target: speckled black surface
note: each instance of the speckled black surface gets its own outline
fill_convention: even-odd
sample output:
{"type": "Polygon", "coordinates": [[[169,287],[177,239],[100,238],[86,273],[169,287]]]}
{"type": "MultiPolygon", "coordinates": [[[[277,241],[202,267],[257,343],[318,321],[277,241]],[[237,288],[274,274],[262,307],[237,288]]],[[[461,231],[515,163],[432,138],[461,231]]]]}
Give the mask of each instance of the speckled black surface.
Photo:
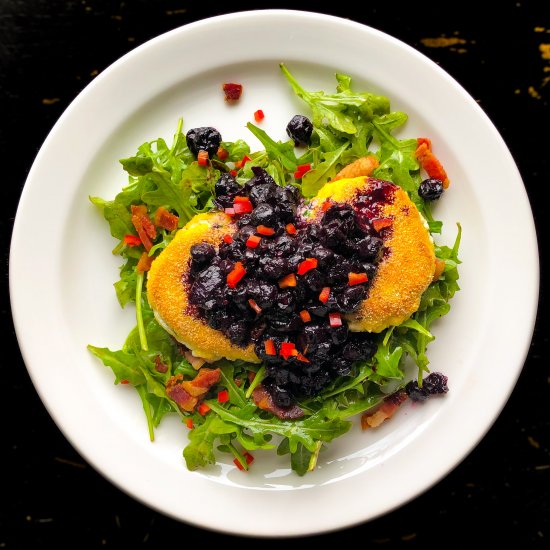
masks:
{"type": "MultiPolygon", "coordinates": [[[[20,357],[10,315],[7,276],[8,247],[19,194],[37,150],[61,113],[94,76],[123,54],[156,35],[189,22],[231,10],[218,11],[199,3],[171,0],[74,0],[0,0],[0,147],[2,162],[0,235],[4,265],[1,308],[2,334],[1,386],[2,403],[0,509],[0,548],[102,548],[179,546],[200,536],[202,548],[215,544],[258,544],[187,526],[156,513],[115,488],[81,458],[60,433],[37,396],[20,357]]],[[[550,51],[540,45],[550,44],[550,13],[544,2],[502,0],[490,11],[478,12],[479,2],[446,3],[431,1],[410,2],[403,9],[390,2],[364,3],[360,12],[347,5],[326,11],[380,28],[421,51],[454,76],[482,106],[502,134],[518,164],[532,204],[540,242],[542,281],[538,321],[528,359],[518,384],[502,414],[478,447],[447,477],[424,494],[390,514],[366,524],[323,536],[321,541],[341,545],[360,543],[366,547],[391,546],[464,548],[473,544],[550,547],[550,373],[548,357],[548,306],[545,291],[547,261],[548,213],[544,196],[550,181],[548,138],[550,83],[550,51]],[[454,46],[434,48],[423,38],[460,37],[454,46]]],[[[317,2],[265,3],[260,7],[320,10],[317,2]]],[[[514,249],[508,263],[502,266],[502,278],[514,267],[514,249]]],[[[257,3],[239,2],[238,10],[259,8],[257,3]]],[[[36,220],[38,239],[41,225],[54,213],[44,212],[44,220],[36,220]]],[[[313,537],[307,543],[318,544],[321,540],[313,537]]],[[[327,502],[327,515],[335,504],[327,502]]],[[[282,544],[271,540],[259,544],[282,544]]],[[[489,346],[506,342],[487,342],[489,346]]]]}

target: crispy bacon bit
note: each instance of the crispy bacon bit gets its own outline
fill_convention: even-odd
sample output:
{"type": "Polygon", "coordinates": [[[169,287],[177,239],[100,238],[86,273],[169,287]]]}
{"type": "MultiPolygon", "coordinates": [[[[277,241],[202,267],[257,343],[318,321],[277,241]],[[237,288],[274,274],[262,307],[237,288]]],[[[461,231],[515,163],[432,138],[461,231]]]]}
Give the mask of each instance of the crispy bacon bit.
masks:
{"type": "Polygon", "coordinates": [[[195,370],[199,370],[205,363],[206,361],[202,358],[194,356],[192,352],[188,350],[184,352],[184,356],[193,367],[195,370]]]}
{"type": "Polygon", "coordinates": [[[166,385],[166,392],[169,398],[173,400],[179,407],[188,412],[192,412],[197,404],[198,400],[197,398],[192,396],[185,390],[180,382],[183,378],[183,374],[177,374],[176,376],[172,376],[168,381],[166,385]]]}
{"type": "Polygon", "coordinates": [[[147,209],[145,205],[131,205],[131,211],[132,213],[131,220],[146,250],[149,251],[152,246],[152,239],[156,238],[156,229],[154,225],[151,221],[147,213],[147,209]]]}
{"type": "Polygon", "coordinates": [[[289,420],[301,418],[304,414],[301,408],[295,404],[287,408],[280,407],[275,404],[271,395],[261,383],[259,386],[255,388],[252,394],[253,399],[256,406],[263,410],[270,412],[274,415],[283,420],[289,420]]]}
{"type": "Polygon", "coordinates": [[[156,210],[154,217],[154,224],[158,227],[160,227],[169,231],[173,231],[178,228],[179,217],[175,215],[170,212],[165,208],[161,206],[156,210]]]}
{"type": "Polygon", "coordinates": [[[168,370],[168,366],[162,362],[160,356],[156,355],[154,360],[155,362],[155,370],[160,373],[166,373],[168,370]]]}
{"type": "Polygon", "coordinates": [[[151,267],[153,261],[153,257],[150,257],[147,252],[143,252],[140,258],[136,267],[136,268],[139,273],[143,273],[149,270],[151,267]]]}
{"type": "Polygon", "coordinates": [[[200,369],[197,375],[193,380],[182,382],[182,386],[191,396],[196,397],[204,395],[210,388],[220,380],[221,376],[221,371],[219,368],[215,369],[205,368],[200,369]]]}
{"type": "Polygon", "coordinates": [[[242,93],[243,87],[241,84],[235,83],[224,83],[222,87],[225,95],[225,101],[236,101],[240,99],[242,93]]]}
{"type": "Polygon", "coordinates": [[[448,188],[450,183],[449,179],[443,166],[436,156],[432,153],[431,142],[428,138],[418,138],[417,141],[418,146],[415,152],[415,155],[421,166],[426,172],[430,178],[442,180],[444,189],[448,188]]]}
{"type": "Polygon", "coordinates": [[[402,403],[408,398],[406,393],[402,390],[401,390],[385,398],[382,403],[375,412],[368,412],[363,414],[361,418],[361,426],[363,430],[377,427],[383,423],[386,420],[392,417],[399,408],[402,403]]]}

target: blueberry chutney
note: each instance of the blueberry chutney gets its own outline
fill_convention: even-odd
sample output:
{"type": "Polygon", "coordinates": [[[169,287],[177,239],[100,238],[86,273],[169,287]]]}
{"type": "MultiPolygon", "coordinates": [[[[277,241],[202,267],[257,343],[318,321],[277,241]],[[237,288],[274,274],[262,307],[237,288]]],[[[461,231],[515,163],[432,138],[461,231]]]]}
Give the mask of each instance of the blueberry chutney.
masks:
{"type": "Polygon", "coordinates": [[[383,239],[392,231],[390,218],[380,217],[382,206],[392,202],[396,187],[391,183],[372,179],[369,194],[358,193],[352,204],[324,202],[315,221],[306,221],[311,214],[296,187],[280,187],[265,170],[253,166],[254,177],[241,187],[230,174],[224,173],[215,185],[216,206],[231,216],[236,225],[234,233],[225,235],[218,247],[205,243],[192,246],[190,269],[183,283],[188,287],[190,313],[202,319],[211,327],[222,332],[234,345],[243,346],[253,343],[256,354],[266,366],[266,377],[262,382],[278,407],[290,407],[298,398],[315,396],[336,377],[348,375],[356,361],[370,359],[377,349],[377,336],[370,333],[351,333],[344,315],[355,311],[367,297],[379,263],[388,252],[383,239]]]}

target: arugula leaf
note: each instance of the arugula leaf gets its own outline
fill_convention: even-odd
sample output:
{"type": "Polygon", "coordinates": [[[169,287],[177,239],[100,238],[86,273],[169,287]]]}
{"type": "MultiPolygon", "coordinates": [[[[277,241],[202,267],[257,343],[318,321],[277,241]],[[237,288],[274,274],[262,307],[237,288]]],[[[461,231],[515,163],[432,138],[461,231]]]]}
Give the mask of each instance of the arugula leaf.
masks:
{"type": "Polygon", "coordinates": [[[336,172],[336,167],[343,153],[348,146],[347,142],[335,151],[328,152],[323,154],[323,161],[317,166],[305,174],[302,179],[302,194],[307,198],[314,196],[321,188],[336,172]]]}
{"type": "Polygon", "coordinates": [[[215,422],[217,417],[213,415],[207,415],[203,424],[197,426],[189,432],[189,442],[183,451],[183,456],[186,462],[187,468],[192,471],[207,466],[216,462],[213,447],[218,434],[211,430],[212,423],[215,422]]]}
{"type": "Polygon", "coordinates": [[[115,384],[119,384],[122,380],[126,380],[136,387],[145,383],[146,380],[138,361],[135,355],[122,351],[112,351],[107,348],[100,348],[88,344],[87,349],[100,359],[104,365],[110,367],[115,375],[115,384]]]}
{"type": "Polygon", "coordinates": [[[296,157],[294,151],[294,143],[290,140],[284,143],[280,142],[276,142],[263,130],[249,122],[247,123],[247,127],[264,146],[267,153],[272,160],[280,162],[283,167],[289,171],[295,171],[297,167],[296,157]]]}

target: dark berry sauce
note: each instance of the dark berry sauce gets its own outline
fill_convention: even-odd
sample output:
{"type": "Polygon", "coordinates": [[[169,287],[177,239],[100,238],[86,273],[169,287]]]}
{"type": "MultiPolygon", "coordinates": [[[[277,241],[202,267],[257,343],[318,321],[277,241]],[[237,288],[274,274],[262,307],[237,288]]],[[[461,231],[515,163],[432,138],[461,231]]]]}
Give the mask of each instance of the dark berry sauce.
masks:
{"type": "Polygon", "coordinates": [[[383,236],[392,229],[383,219],[379,225],[381,206],[392,202],[396,187],[389,182],[373,180],[372,193],[356,195],[355,208],[348,204],[325,203],[319,222],[304,223],[297,213],[301,204],[300,192],[292,186],[281,187],[261,168],[253,167],[254,177],[241,187],[230,174],[223,174],[215,186],[217,207],[231,214],[239,229],[233,235],[225,237],[217,248],[206,243],[192,246],[189,275],[185,283],[188,287],[190,312],[205,320],[208,325],[222,332],[238,347],[253,343],[256,353],[266,366],[267,376],[263,382],[278,406],[287,408],[299,397],[316,395],[336,377],[349,374],[354,362],[371,358],[376,350],[376,337],[369,333],[351,333],[342,315],[355,311],[366,298],[384,252],[383,236]]]}

